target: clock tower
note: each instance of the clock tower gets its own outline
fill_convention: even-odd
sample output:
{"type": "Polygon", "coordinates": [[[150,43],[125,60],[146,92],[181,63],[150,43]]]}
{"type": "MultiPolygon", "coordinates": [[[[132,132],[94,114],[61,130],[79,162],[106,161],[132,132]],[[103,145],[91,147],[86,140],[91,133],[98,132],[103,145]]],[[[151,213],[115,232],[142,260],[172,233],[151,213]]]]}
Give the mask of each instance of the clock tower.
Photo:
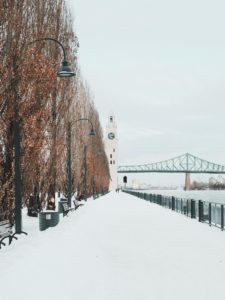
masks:
{"type": "Polygon", "coordinates": [[[109,168],[111,179],[110,183],[109,190],[113,190],[117,189],[118,185],[118,176],[117,172],[118,162],[118,143],[117,128],[114,115],[111,111],[108,117],[108,120],[106,128],[106,138],[105,143],[106,153],[108,160],[109,164],[109,168]]]}

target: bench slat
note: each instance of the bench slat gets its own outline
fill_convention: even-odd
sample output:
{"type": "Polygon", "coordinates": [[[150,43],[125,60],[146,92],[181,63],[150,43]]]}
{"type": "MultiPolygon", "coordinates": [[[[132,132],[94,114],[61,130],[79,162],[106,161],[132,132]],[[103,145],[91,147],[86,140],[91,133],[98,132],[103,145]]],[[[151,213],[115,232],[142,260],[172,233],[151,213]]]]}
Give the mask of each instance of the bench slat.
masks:
{"type": "Polygon", "coordinates": [[[12,232],[9,221],[7,220],[3,220],[5,221],[0,221],[0,238],[4,237],[12,233],[12,232]]]}
{"type": "Polygon", "coordinates": [[[9,225],[9,221],[7,220],[3,220],[5,221],[0,221],[0,226],[9,225]]]}
{"type": "Polygon", "coordinates": [[[70,211],[75,210],[71,208],[70,209],[67,203],[62,203],[63,215],[64,216],[68,214],[69,212],[70,211]]]}

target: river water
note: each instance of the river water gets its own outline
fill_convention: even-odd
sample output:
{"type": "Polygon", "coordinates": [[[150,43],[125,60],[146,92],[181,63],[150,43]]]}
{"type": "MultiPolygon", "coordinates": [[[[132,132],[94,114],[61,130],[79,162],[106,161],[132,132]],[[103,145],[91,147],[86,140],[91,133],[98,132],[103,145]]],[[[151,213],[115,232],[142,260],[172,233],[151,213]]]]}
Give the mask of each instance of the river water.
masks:
{"type": "Polygon", "coordinates": [[[174,190],[138,190],[141,192],[151,194],[157,194],[169,196],[173,196],[175,197],[188,199],[201,200],[205,201],[218,203],[225,204],[225,190],[204,190],[194,191],[174,190]]]}

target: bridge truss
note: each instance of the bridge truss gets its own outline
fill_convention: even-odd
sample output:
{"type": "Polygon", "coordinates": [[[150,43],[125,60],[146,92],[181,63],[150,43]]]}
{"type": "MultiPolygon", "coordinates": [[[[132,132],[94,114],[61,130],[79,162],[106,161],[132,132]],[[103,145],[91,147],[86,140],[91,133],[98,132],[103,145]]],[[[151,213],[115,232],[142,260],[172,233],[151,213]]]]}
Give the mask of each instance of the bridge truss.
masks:
{"type": "Polygon", "coordinates": [[[187,153],[168,160],[149,164],[138,165],[118,166],[118,173],[143,173],[147,172],[162,173],[198,173],[221,174],[225,174],[225,166],[213,163],[195,156],[189,153],[187,153]]]}

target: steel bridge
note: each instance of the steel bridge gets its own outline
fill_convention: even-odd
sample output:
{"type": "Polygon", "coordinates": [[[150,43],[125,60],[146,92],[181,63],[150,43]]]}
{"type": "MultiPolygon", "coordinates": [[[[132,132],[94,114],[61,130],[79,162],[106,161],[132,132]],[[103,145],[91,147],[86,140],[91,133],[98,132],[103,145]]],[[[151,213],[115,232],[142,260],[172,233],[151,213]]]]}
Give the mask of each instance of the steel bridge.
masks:
{"type": "Polygon", "coordinates": [[[190,185],[190,173],[197,173],[220,174],[225,174],[225,166],[214,163],[208,161],[195,156],[189,153],[184,154],[171,159],[159,162],[147,164],[138,165],[118,166],[118,173],[186,173],[185,185],[185,189],[189,189],[190,185]]]}
{"type": "Polygon", "coordinates": [[[159,173],[157,172],[168,173],[198,173],[221,174],[225,174],[225,166],[213,163],[195,156],[189,153],[184,154],[171,159],[159,162],[147,164],[138,165],[118,166],[118,173],[139,173],[152,172],[159,173]]]}

